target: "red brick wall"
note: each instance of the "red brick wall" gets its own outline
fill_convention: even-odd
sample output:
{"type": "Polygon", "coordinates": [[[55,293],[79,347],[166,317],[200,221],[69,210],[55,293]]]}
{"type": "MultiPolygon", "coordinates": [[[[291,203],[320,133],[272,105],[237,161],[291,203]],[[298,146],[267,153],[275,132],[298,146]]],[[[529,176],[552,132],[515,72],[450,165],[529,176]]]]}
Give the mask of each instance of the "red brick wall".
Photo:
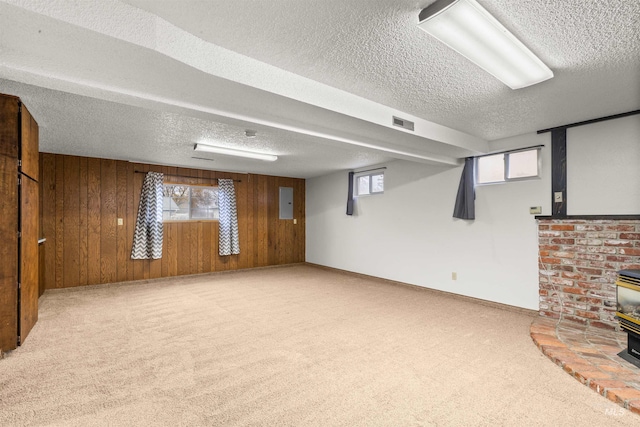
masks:
{"type": "Polygon", "coordinates": [[[616,307],[615,283],[617,271],[624,269],[640,269],[640,220],[538,219],[539,250],[539,314],[544,317],[559,318],[561,310],[564,318],[600,327],[616,328],[618,324],[614,318],[616,307]]]}

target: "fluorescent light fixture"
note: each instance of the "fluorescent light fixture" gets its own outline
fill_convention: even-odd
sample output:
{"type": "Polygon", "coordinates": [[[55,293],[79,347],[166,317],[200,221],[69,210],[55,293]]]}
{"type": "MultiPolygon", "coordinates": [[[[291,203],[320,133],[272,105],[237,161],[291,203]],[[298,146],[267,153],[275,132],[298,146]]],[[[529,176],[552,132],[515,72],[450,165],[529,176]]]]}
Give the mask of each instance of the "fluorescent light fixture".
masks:
{"type": "Polygon", "coordinates": [[[553,77],[553,72],[523,44],[480,5],[474,0],[438,0],[420,12],[418,27],[431,35],[476,64],[513,89],[518,89],[542,82],[553,77]]]}
{"type": "Polygon", "coordinates": [[[248,158],[261,160],[268,161],[274,161],[278,159],[276,155],[261,153],[250,151],[240,150],[216,146],[213,146],[200,143],[197,143],[194,148],[195,151],[200,151],[232,156],[248,158]]]}

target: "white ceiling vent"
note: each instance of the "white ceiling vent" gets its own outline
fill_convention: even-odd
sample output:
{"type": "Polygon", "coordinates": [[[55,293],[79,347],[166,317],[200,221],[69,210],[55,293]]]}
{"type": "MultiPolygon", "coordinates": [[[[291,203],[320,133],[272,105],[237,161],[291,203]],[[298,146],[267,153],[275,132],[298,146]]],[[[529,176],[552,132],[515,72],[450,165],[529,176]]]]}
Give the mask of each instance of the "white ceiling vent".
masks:
{"type": "Polygon", "coordinates": [[[393,120],[392,121],[393,125],[399,127],[412,131],[414,131],[414,122],[408,121],[409,120],[399,118],[395,116],[393,116],[393,120]]]}

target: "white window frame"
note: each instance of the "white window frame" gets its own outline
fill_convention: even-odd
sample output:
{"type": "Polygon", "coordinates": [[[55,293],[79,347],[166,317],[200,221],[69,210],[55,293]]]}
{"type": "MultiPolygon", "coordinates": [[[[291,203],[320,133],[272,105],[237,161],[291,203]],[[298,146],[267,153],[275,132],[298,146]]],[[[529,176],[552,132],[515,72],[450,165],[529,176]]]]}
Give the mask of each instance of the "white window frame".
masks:
{"type": "Polygon", "coordinates": [[[542,168],[541,159],[541,146],[537,147],[532,147],[521,149],[493,153],[482,156],[478,156],[474,158],[474,181],[476,186],[499,184],[510,182],[523,181],[541,178],[541,172],[542,168]],[[516,178],[509,178],[510,155],[528,151],[536,151],[537,161],[537,174],[529,176],[516,178]],[[495,156],[498,155],[504,155],[504,161],[503,180],[486,182],[481,183],[478,181],[479,171],[479,159],[483,157],[495,156]]]}
{"type": "Polygon", "coordinates": [[[377,169],[373,170],[354,174],[354,184],[355,192],[354,196],[359,197],[376,195],[384,193],[385,179],[384,181],[385,169],[377,169]],[[369,193],[360,194],[360,189],[358,184],[358,180],[363,177],[369,177],[369,193]],[[371,177],[381,175],[383,176],[383,191],[373,191],[373,178],[371,177]]]}
{"type": "Polygon", "coordinates": [[[178,222],[201,221],[219,221],[219,206],[218,209],[218,214],[216,218],[192,218],[191,200],[193,188],[205,188],[214,189],[219,192],[219,187],[215,185],[202,185],[194,184],[172,183],[163,183],[163,192],[166,187],[180,186],[183,187],[188,187],[188,197],[186,205],[188,206],[188,218],[180,218],[164,219],[164,212],[171,210],[169,209],[165,209],[163,205],[163,222],[178,222]]]}

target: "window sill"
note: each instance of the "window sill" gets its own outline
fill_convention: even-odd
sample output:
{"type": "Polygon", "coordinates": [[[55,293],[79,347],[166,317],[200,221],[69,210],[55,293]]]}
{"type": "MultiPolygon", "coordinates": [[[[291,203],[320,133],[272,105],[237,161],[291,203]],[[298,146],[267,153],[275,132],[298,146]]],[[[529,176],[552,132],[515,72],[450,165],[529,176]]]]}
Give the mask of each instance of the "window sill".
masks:
{"type": "Polygon", "coordinates": [[[384,191],[380,191],[382,192],[376,192],[367,194],[363,194],[355,195],[354,198],[367,197],[373,196],[380,195],[384,194],[384,191]]]}

